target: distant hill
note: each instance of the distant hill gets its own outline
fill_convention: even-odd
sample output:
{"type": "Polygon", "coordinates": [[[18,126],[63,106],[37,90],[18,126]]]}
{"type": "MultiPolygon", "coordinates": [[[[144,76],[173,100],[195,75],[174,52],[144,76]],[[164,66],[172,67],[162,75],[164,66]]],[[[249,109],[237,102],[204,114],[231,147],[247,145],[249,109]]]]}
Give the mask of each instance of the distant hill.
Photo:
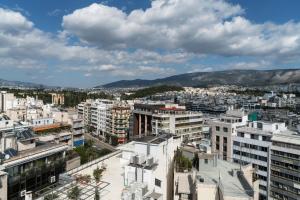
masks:
{"type": "Polygon", "coordinates": [[[14,81],[10,81],[2,79],[0,79],[0,87],[15,87],[32,88],[50,88],[50,87],[45,85],[39,84],[28,82],[14,81]]]}
{"type": "Polygon", "coordinates": [[[145,87],[161,85],[173,85],[185,87],[192,86],[199,86],[206,87],[204,86],[223,85],[253,86],[261,86],[283,84],[300,83],[300,69],[280,69],[276,70],[229,70],[225,71],[203,72],[188,73],[179,75],[172,76],[164,78],[152,80],[143,80],[139,79],[133,80],[123,80],[106,84],[98,87],[111,88],[118,88],[141,87],[145,87]]]}

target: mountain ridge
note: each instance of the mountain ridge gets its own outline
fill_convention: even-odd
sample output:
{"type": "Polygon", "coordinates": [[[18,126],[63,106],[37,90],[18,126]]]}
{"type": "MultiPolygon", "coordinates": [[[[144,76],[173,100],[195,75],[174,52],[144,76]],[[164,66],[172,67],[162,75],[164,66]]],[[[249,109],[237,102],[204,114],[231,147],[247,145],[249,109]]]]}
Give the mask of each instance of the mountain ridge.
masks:
{"type": "Polygon", "coordinates": [[[131,80],[122,80],[98,86],[94,88],[119,88],[142,87],[147,87],[161,85],[173,85],[185,87],[194,86],[203,86],[201,87],[216,85],[227,85],[250,86],[257,86],[272,85],[281,84],[300,83],[300,69],[283,69],[261,70],[241,70],[238,69],[234,70],[230,70],[207,72],[197,72],[174,75],[168,77],[150,80],[139,79],[131,80]]]}
{"type": "Polygon", "coordinates": [[[0,87],[16,87],[33,88],[50,88],[50,86],[45,85],[36,83],[28,82],[18,81],[14,81],[2,79],[0,77],[0,87]]]}

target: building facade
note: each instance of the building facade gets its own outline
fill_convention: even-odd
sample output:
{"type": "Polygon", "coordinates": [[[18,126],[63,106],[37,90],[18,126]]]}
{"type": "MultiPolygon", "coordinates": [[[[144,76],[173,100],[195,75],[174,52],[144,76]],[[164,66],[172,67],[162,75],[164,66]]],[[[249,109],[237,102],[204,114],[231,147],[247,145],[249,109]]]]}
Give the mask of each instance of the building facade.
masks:
{"type": "Polygon", "coordinates": [[[236,131],[238,127],[242,127],[246,125],[248,117],[247,116],[243,111],[235,110],[231,110],[226,113],[227,114],[221,115],[219,119],[215,119],[208,121],[209,125],[211,126],[212,140],[212,152],[214,152],[218,154],[221,159],[229,161],[232,161],[232,149],[233,137],[236,136],[236,131]]]}
{"type": "Polygon", "coordinates": [[[279,134],[274,135],[272,139],[271,156],[271,166],[270,195],[270,199],[277,200],[298,200],[300,196],[300,135],[294,132],[285,131],[287,132],[279,134]]]}

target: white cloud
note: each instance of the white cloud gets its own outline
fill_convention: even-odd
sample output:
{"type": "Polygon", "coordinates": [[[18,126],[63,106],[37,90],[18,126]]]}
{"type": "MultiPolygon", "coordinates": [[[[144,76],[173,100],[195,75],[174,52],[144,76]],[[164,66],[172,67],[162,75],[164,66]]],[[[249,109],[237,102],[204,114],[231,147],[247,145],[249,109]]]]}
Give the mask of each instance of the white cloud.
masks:
{"type": "Polygon", "coordinates": [[[130,67],[134,69],[139,66],[160,65],[174,63],[183,63],[192,57],[192,55],[179,51],[158,53],[153,51],[143,50],[138,49],[130,51],[122,50],[113,50],[101,49],[81,44],[76,44],[78,45],[68,43],[68,35],[63,30],[56,35],[44,32],[34,27],[34,24],[21,14],[17,12],[0,8],[0,39],[0,67],[12,67],[22,69],[37,69],[50,67],[54,64],[48,64],[49,61],[59,63],[57,67],[60,67],[71,71],[78,68],[78,66],[91,70],[91,69],[99,73],[102,72],[117,74],[119,67],[115,66],[127,66],[126,71],[121,72],[126,76],[131,73],[130,67]]]}
{"type": "Polygon", "coordinates": [[[228,56],[267,56],[272,57],[281,56],[298,57],[300,53],[300,23],[290,22],[280,25],[270,23],[258,24],[252,23],[243,16],[244,11],[240,6],[231,4],[225,1],[221,0],[153,0],[151,7],[145,10],[137,9],[128,14],[117,8],[99,4],[93,4],[87,7],[76,10],[72,13],[63,17],[63,27],[69,33],[78,36],[84,42],[108,49],[115,48],[163,49],[172,50],[181,49],[186,52],[201,54],[208,54],[228,56]]]}

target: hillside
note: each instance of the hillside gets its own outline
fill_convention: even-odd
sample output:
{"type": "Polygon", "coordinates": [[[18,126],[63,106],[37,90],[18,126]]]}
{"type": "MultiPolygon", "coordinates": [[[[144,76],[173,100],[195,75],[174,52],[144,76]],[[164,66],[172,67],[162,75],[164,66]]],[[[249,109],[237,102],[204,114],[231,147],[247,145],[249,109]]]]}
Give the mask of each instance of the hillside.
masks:
{"type": "Polygon", "coordinates": [[[139,79],[133,80],[123,80],[106,84],[98,87],[111,88],[118,88],[141,87],[146,87],[160,85],[165,85],[188,86],[199,86],[224,85],[254,86],[276,85],[279,84],[300,83],[300,69],[279,69],[277,70],[231,70],[225,71],[203,72],[189,73],[178,75],[168,77],[159,79],[151,80],[143,80],[139,79]]]}
{"type": "Polygon", "coordinates": [[[148,96],[154,95],[158,93],[162,93],[170,91],[180,91],[184,89],[182,87],[174,86],[161,85],[159,86],[150,87],[142,89],[136,91],[132,94],[128,96],[123,96],[123,99],[130,100],[137,98],[142,98],[148,96]]]}
{"type": "Polygon", "coordinates": [[[14,87],[31,88],[48,88],[50,87],[45,85],[33,83],[29,82],[13,81],[3,80],[5,79],[0,79],[0,87],[14,87]]]}

